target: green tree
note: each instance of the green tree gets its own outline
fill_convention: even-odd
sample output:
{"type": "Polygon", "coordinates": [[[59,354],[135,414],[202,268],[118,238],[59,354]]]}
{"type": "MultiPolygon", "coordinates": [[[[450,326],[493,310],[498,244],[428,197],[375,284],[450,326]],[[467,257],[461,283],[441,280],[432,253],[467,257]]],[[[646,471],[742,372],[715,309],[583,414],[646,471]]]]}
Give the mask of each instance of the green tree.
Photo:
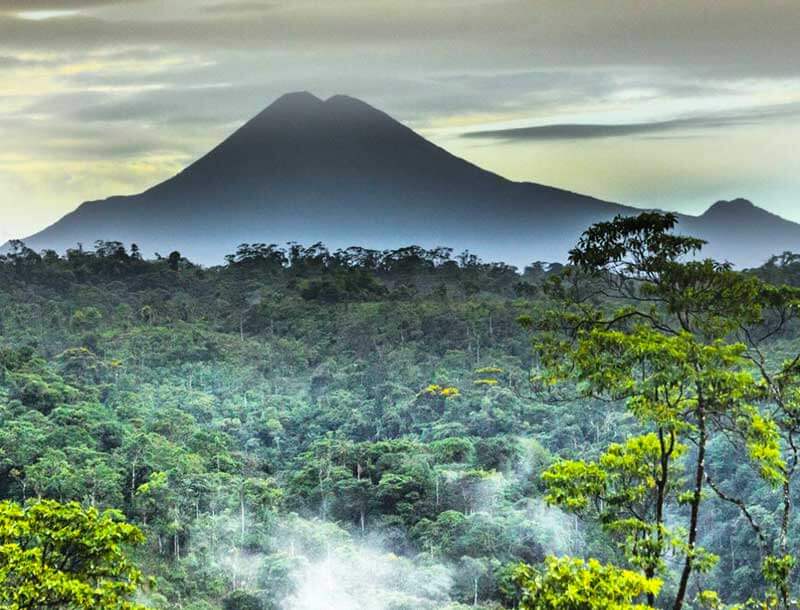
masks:
{"type": "Polygon", "coordinates": [[[545,368],[541,380],[576,379],[583,394],[625,401],[645,429],[653,432],[621,447],[614,447],[596,463],[562,463],[554,466],[546,477],[554,487],[549,498],[568,509],[585,509],[588,496],[603,504],[605,527],[624,533],[626,557],[650,579],[663,569],[663,555],[671,549],[684,555],[672,608],[680,610],[684,605],[692,572],[710,570],[715,559],[700,547],[698,529],[707,476],[707,448],[715,433],[733,429],[744,431],[746,449],[766,480],[779,483],[784,475],[776,424],[753,406],[762,391],[748,364],[746,345],[734,339],[734,331],[762,320],[761,287],[757,279],[737,273],[711,260],[689,260],[701,248],[703,241],[674,234],[675,216],[648,213],[632,218],[621,218],[589,228],[569,257],[573,266],[549,288],[559,305],[543,316],[542,334],[536,345],[545,368]],[[663,526],[674,466],[685,444],[696,448],[681,459],[689,483],[676,499],[689,510],[682,540],[663,526]]]}
{"type": "MultiPolygon", "coordinates": [[[[633,565],[641,569],[648,579],[664,571],[664,557],[667,552],[683,550],[678,534],[665,525],[665,511],[676,482],[675,462],[685,451],[685,447],[677,442],[672,431],[667,436],[661,431],[631,438],[622,444],[613,444],[595,461],[580,461],[566,460],[558,462],[542,475],[548,487],[547,501],[584,515],[591,514],[619,541],[633,565]]],[[[648,603],[654,606],[655,598],[652,592],[648,603]]]]}
{"type": "Polygon", "coordinates": [[[238,590],[233,592],[223,600],[223,606],[224,610],[263,610],[263,605],[256,596],[242,590],[238,590]]]}
{"type": "Polygon", "coordinates": [[[579,559],[548,557],[540,570],[523,565],[518,568],[515,577],[522,590],[522,598],[519,606],[521,610],[650,610],[652,606],[636,603],[637,598],[646,595],[653,597],[659,592],[661,581],[646,578],[637,572],[621,569],[612,565],[605,565],[595,560],[584,561],[579,559]]]}
{"type": "Polygon", "coordinates": [[[127,547],[143,543],[143,534],[134,526],[126,523],[118,512],[108,511],[101,513],[94,508],[84,509],[78,503],[60,504],[54,501],[40,501],[23,506],[10,502],[0,502],[0,607],[9,610],[33,610],[67,608],[94,610],[136,610],[143,607],[131,601],[141,581],[141,574],[126,555],[127,547]]]}

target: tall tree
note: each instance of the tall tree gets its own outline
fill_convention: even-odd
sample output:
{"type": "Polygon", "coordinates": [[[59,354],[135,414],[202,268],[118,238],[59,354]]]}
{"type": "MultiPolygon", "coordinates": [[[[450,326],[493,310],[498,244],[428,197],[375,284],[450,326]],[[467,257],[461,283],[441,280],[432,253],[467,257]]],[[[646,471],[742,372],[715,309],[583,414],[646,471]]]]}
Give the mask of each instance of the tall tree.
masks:
{"type": "Polygon", "coordinates": [[[562,463],[553,467],[546,478],[551,485],[550,498],[566,508],[585,508],[588,496],[603,504],[603,510],[614,514],[603,523],[618,533],[623,533],[627,558],[650,578],[663,569],[663,557],[669,550],[684,556],[672,607],[681,610],[686,601],[692,572],[711,568],[715,559],[700,547],[698,529],[707,476],[707,448],[715,433],[731,429],[741,429],[750,455],[770,482],[782,481],[784,467],[776,424],[751,404],[759,399],[760,386],[747,361],[747,346],[736,340],[735,331],[762,321],[761,286],[757,278],[733,272],[728,265],[709,260],[693,260],[704,242],[674,233],[677,217],[667,214],[646,213],[634,218],[620,218],[588,228],[570,256],[571,267],[550,285],[549,293],[558,305],[542,316],[537,346],[545,371],[543,380],[576,379],[583,394],[625,401],[648,434],[608,453],[596,463],[562,463]],[[675,465],[684,445],[694,448],[682,455],[688,486],[676,498],[687,510],[685,533],[681,538],[664,527],[664,516],[675,465]]]}

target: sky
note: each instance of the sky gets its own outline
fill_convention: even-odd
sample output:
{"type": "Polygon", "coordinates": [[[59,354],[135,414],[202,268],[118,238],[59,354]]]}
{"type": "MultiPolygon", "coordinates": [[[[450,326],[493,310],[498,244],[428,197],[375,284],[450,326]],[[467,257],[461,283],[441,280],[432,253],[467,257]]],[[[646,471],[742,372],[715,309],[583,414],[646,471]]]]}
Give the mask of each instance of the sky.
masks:
{"type": "Polygon", "coordinates": [[[0,241],[36,232],[86,200],[136,193],[168,177],[196,159],[283,93],[306,89],[323,98],[338,93],[354,95],[383,110],[455,154],[509,178],[544,183],[627,204],[699,214],[716,200],[742,197],[783,216],[800,222],[800,2],[793,0],[221,0],[0,0],[0,241]]]}

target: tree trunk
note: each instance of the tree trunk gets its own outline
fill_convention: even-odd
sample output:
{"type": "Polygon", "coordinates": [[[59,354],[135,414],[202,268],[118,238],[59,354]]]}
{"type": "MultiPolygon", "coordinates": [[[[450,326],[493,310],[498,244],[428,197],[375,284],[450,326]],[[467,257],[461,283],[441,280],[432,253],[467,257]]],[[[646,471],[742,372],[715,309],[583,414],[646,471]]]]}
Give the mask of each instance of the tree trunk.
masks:
{"type": "MultiPolygon", "coordinates": [[[[648,557],[648,563],[644,571],[647,578],[651,579],[656,575],[657,565],[663,550],[663,535],[662,526],[664,519],[664,508],[669,472],[669,462],[674,446],[674,433],[670,432],[669,446],[665,441],[663,428],[659,428],[660,459],[656,479],[656,511],[655,518],[657,547],[652,557],[648,557]]],[[[652,593],[647,593],[648,606],[655,607],[656,595],[652,593]]]]}
{"type": "MultiPolygon", "coordinates": [[[[789,555],[788,545],[788,531],[792,507],[791,490],[790,484],[791,482],[790,476],[787,474],[784,479],[783,486],[783,506],[779,539],[779,550],[781,560],[789,555]]],[[[778,587],[782,603],[784,608],[790,608],[789,597],[790,593],[789,588],[789,582],[782,579],[778,587]]]]}
{"type": "Polygon", "coordinates": [[[131,472],[130,491],[130,495],[131,507],[134,503],[135,492],[136,474],[136,470],[137,460],[134,458],[131,465],[131,472]]]}
{"type": "Polygon", "coordinates": [[[695,471],[694,491],[691,503],[690,523],[687,554],[679,583],[678,590],[672,610],[682,610],[688,587],[688,583],[693,567],[693,562],[697,536],[697,530],[699,514],[699,508],[702,498],[702,492],[705,472],[704,467],[705,452],[707,436],[705,415],[701,396],[698,407],[698,428],[699,432],[697,461],[695,471]]]}
{"type": "Polygon", "coordinates": [[[245,514],[244,495],[243,490],[240,496],[240,548],[244,548],[245,534],[245,514]]]}
{"type": "Polygon", "coordinates": [[[789,477],[788,476],[784,478],[783,487],[783,507],[780,532],[779,547],[781,556],[784,557],[788,555],[788,531],[790,519],[792,503],[789,477]]]}

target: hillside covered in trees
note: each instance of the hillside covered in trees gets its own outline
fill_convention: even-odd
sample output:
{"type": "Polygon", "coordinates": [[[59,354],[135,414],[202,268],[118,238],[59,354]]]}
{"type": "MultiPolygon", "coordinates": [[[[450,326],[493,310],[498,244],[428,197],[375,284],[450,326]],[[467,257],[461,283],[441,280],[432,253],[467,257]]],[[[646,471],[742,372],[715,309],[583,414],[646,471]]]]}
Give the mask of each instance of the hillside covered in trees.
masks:
{"type": "Polygon", "coordinates": [[[134,602],[155,609],[401,610],[459,608],[695,608],[750,603],[757,607],[788,607],[797,591],[794,560],[799,529],[795,511],[800,399],[798,316],[800,265],[789,253],[752,272],[737,272],[713,262],[685,262],[702,244],[670,233],[675,217],[647,214],[596,225],[583,236],[567,267],[537,263],[521,271],[442,248],[430,251],[414,247],[381,252],[355,248],[330,253],[324,246],[244,244],[221,267],[203,268],[175,253],[144,261],[135,246],[99,241],[94,249],[36,253],[18,242],[0,261],[0,498],[19,505],[40,499],[118,511],[144,535],[124,530],[124,544],[136,569],[134,602]]]}

